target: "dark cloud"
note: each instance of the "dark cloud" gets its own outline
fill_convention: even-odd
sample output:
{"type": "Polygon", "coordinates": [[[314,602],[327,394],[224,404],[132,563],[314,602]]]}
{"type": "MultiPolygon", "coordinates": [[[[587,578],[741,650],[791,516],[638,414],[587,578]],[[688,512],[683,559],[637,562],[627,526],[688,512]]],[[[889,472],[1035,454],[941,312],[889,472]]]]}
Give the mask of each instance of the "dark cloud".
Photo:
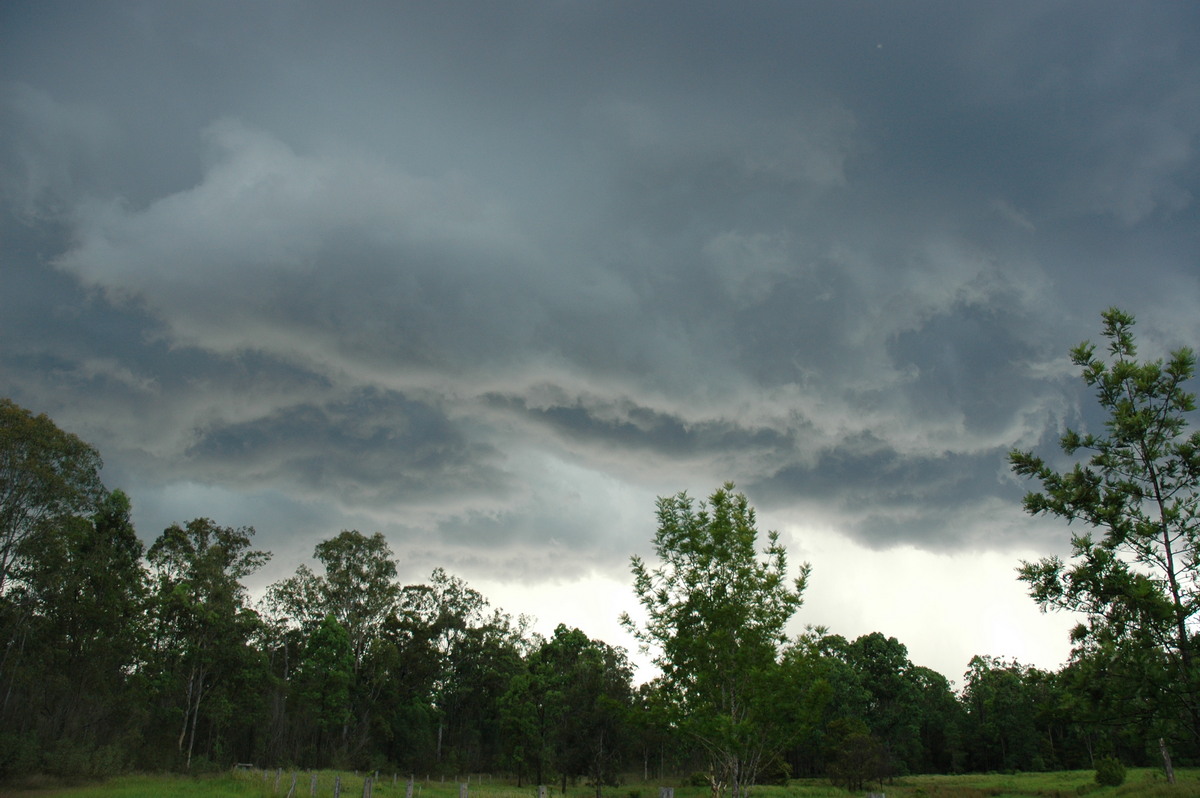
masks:
{"type": "Polygon", "coordinates": [[[324,405],[306,402],[273,410],[263,417],[230,423],[218,419],[195,431],[195,442],[184,451],[184,458],[203,481],[234,482],[248,488],[260,484],[281,487],[294,484],[309,495],[318,494],[334,499],[349,507],[375,507],[408,503],[452,501],[457,496],[500,492],[506,480],[489,462],[497,457],[490,447],[469,443],[457,426],[436,408],[393,392],[365,389],[324,405]]]}
{"type": "Polygon", "coordinates": [[[1200,16],[1178,3],[754,3],[327,4],[268,3],[6,2],[0,24],[0,390],[95,442],[108,461],[106,476],[131,492],[148,531],[192,513],[258,526],[263,543],[293,562],[338,528],[382,529],[413,569],[458,563],[488,577],[613,574],[651,537],[653,497],[686,489],[698,496],[733,478],[784,525],[814,524],[869,547],[964,552],[1038,546],[1016,503],[1022,488],[1004,472],[1010,446],[1051,447],[1063,422],[1098,423],[1064,353],[1096,332],[1099,310],[1120,303],[1138,315],[1149,353],[1200,339],[1196,195],[1200,179],[1200,16]]]}
{"type": "Polygon", "coordinates": [[[746,428],[734,420],[706,420],[695,422],[653,408],[640,406],[628,400],[605,398],[590,402],[581,397],[570,399],[558,390],[544,388],[539,393],[548,393],[559,398],[559,402],[547,404],[541,395],[536,406],[530,406],[530,397],[491,395],[485,397],[493,407],[515,412],[523,418],[549,430],[566,439],[629,452],[641,451],[668,459],[725,456],[733,456],[746,451],[757,453],[769,450],[791,449],[793,442],[778,430],[767,428],[746,428]]]}

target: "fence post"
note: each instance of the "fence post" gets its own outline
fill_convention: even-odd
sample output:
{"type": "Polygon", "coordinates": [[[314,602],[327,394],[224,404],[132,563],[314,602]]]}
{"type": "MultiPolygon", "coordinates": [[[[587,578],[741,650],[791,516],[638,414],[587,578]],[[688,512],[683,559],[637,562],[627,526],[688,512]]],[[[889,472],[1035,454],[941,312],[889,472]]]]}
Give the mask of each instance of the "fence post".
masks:
{"type": "Polygon", "coordinates": [[[341,790],[341,783],[340,775],[335,775],[334,790],[334,798],[340,798],[341,790]]]}
{"type": "Polygon", "coordinates": [[[461,783],[459,791],[459,798],[468,798],[468,783],[461,783]]]}
{"type": "Polygon", "coordinates": [[[410,775],[405,790],[405,798],[413,798],[414,784],[414,776],[410,775]]]}
{"type": "Polygon", "coordinates": [[[310,794],[313,798],[317,795],[318,783],[318,777],[316,772],[312,772],[310,775],[310,794]]]}
{"type": "Polygon", "coordinates": [[[287,798],[294,798],[296,788],[297,778],[297,773],[292,771],[291,777],[291,781],[289,789],[287,793],[287,798]]]}

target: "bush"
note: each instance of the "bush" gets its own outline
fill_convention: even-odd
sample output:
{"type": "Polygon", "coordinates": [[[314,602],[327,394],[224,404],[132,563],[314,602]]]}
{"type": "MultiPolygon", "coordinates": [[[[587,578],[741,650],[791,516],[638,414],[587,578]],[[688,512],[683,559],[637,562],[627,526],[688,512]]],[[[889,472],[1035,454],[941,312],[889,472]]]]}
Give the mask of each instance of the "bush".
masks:
{"type": "Polygon", "coordinates": [[[791,777],[792,769],[790,763],[781,757],[775,756],[762,768],[758,775],[757,784],[781,786],[786,787],[791,777]]]}
{"type": "Polygon", "coordinates": [[[1105,757],[1097,761],[1095,778],[1097,783],[1104,786],[1119,786],[1124,783],[1126,775],[1126,769],[1116,757],[1105,757]]]}

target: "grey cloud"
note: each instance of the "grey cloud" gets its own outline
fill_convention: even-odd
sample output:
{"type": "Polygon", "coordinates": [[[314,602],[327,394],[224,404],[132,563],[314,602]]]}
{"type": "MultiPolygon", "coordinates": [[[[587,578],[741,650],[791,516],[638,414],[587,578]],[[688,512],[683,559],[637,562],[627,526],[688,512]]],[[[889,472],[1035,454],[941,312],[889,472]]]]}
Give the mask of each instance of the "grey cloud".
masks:
{"type": "Polygon", "coordinates": [[[786,432],[763,427],[753,428],[744,426],[735,420],[713,419],[691,421],[677,415],[617,397],[569,397],[551,389],[561,398],[557,402],[546,402],[542,396],[534,404],[529,397],[493,395],[486,397],[492,406],[512,412],[567,439],[630,452],[644,451],[663,458],[734,457],[740,453],[790,449],[792,444],[786,432]]]}
{"type": "Polygon", "coordinates": [[[875,549],[910,544],[936,551],[1002,548],[1029,544],[1032,533],[1019,525],[1021,491],[1002,472],[1006,449],[996,449],[970,454],[943,453],[920,456],[897,452],[884,442],[866,437],[841,441],[837,449],[824,451],[813,465],[790,465],[767,478],[745,486],[768,507],[825,507],[825,521],[832,519],[862,544],[875,549]]]}
{"type": "Polygon", "coordinates": [[[773,508],[813,507],[873,547],[907,542],[931,548],[1025,545],[1020,524],[996,508],[1015,505],[1016,487],[1002,473],[1008,446],[1053,443],[1053,431],[1088,401],[1072,386],[1065,348],[1094,333],[1100,308],[1125,303],[1173,345],[1193,337],[1196,302],[1197,17],[1177,4],[810,4],[764,3],[745,9],[717,3],[337,6],[319,3],[46,4],[6,6],[0,53],[6,84],[0,121],[0,319],[3,392],[54,416],[101,447],[115,476],[145,490],[152,517],[211,498],[270,518],[237,520],[269,529],[380,525],[414,558],[493,559],[499,572],[542,546],[580,570],[645,541],[654,494],[736,480],[773,508]]]}
{"type": "Polygon", "coordinates": [[[275,409],[264,417],[232,423],[212,422],[196,431],[196,440],[184,453],[196,472],[216,480],[244,486],[297,484],[307,493],[333,497],[347,507],[437,503],[456,496],[503,492],[507,479],[493,464],[498,455],[485,446],[471,443],[439,409],[395,393],[365,389],[321,406],[310,402],[275,409]]]}

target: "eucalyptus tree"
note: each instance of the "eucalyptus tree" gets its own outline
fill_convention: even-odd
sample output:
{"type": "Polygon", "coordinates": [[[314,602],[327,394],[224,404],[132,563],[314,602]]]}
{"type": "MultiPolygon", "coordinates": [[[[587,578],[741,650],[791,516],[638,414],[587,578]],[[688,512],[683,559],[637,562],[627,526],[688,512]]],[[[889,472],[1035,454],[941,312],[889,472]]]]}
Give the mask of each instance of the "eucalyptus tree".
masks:
{"type": "MultiPolygon", "coordinates": [[[[274,622],[280,627],[279,644],[288,647],[287,657],[297,663],[285,680],[285,689],[311,695],[313,674],[329,665],[334,626],[345,637],[350,655],[345,712],[320,709],[320,740],[313,755],[328,763],[334,748],[352,759],[366,759],[371,743],[371,730],[376,722],[381,698],[387,687],[388,675],[387,629],[398,611],[401,588],[396,576],[396,560],[384,536],[378,532],[368,536],[356,530],[346,530],[314,546],[313,557],[322,565],[319,574],[306,564],[300,564],[294,575],[269,586],[265,603],[274,622]],[[341,717],[335,747],[330,718],[341,717]]],[[[276,722],[287,728],[294,741],[307,736],[293,721],[290,705],[276,722]]]]}
{"type": "Polygon", "coordinates": [[[175,748],[184,767],[191,768],[200,716],[209,708],[210,728],[228,720],[234,709],[221,690],[237,679],[253,653],[248,643],[261,622],[247,603],[247,590],[242,581],[268,561],[270,553],[251,549],[252,527],[221,527],[208,518],[197,518],[182,526],[177,523],[167,528],[146,553],[151,568],[151,659],[145,671],[159,694],[163,710],[179,722],[175,748]]]}
{"type": "Polygon", "coordinates": [[[14,563],[21,555],[21,545],[40,530],[72,518],[87,517],[96,509],[105,492],[99,476],[102,463],[99,453],[91,446],[72,434],[59,429],[46,414],[35,415],[7,398],[0,398],[0,597],[5,593],[14,563]]]}
{"type": "Polygon", "coordinates": [[[789,577],[786,552],[775,531],[767,533],[767,545],[759,552],[755,513],[744,494],[736,493],[733,483],[727,483],[699,505],[685,493],[657,500],[658,528],[652,544],[660,563],[652,568],[636,555],[631,562],[635,591],[647,617],[638,625],[626,613],[621,620],[642,644],[655,650],[654,663],[659,667],[679,723],[706,751],[710,766],[710,783],[715,796],[729,790],[739,798],[755,783],[760,769],[786,745],[786,729],[774,720],[780,685],[779,655],[787,622],[800,606],[810,567],[804,565],[796,578],[789,577]]]}
{"type": "MultiPolygon", "coordinates": [[[[0,710],[0,727],[47,752],[37,767],[69,777],[106,776],[128,759],[140,731],[140,695],[130,676],[140,657],[145,584],[141,544],[129,520],[130,500],[119,490],[106,495],[90,518],[67,518],[38,530],[22,547],[30,550],[16,561],[8,598],[17,602],[24,617],[18,645],[7,647],[2,656],[6,666],[0,710]]],[[[0,762],[7,758],[0,740],[0,762]]]]}
{"type": "Polygon", "coordinates": [[[353,682],[354,657],[349,634],[330,613],[322,621],[307,641],[305,652],[294,678],[300,711],[311,724],[312,747],[306,760],[313,764],[327,766],[335,761],[335,756],[342,753],[345,742],[345,731],[352,716],[351,693],[353,682]]]}
{"type": "Polygon", "coordinates": [[[35,415],[9,399],[0,399],[0,774],[13,768],[42,766],[36,754],[14,756],[14,749],[32,751],[49,742],[58,745],[81,765],[71,776],[92,772],[96,750],[115,741],[114,729],[128,727],[115,703],[121,698],[133,648],[127,625],[138,616],[128,605],[142,585],[139,568],[140,546],[128,522],[128,500],[121,492],[107,493],[100,479],[101,458],[95,448],[57,426],[46,414],[35,415]]]}
{"type": "Polygon", "coordinates": [[[1156,701],[1185,728],[1188,747],[1200,753],[1200,679],[1195,628],[1200,607],[1200,432],[1188,432],[1196,397],[1184,388],[1195,372],[1196,357],[1189,348],[1176,349],[1167,359],[1138,361],[1131,315],[1112,307],[1102,314],[1107,356],[1098,355],[1094,344],[1085,341],[1071,350],[1071,357],[1107,415],[1103,430],[1083,433],[1068,428],[1059,441],[1065,455],[1087,454],[1087,459],[1062,472],[1029,451],[1011,451],[1009,460],[1016,474],[1036,480],[1042,489],[1028,493],[1023,502],[1028,513],[1053,515],[1088,527],[1071,536],[1072,555],[1067,562],[1056,556],[1021,564],[1020,576],[1041,608],[1080,612],[1085,619],[1072,634],[1074,642],[1093,656],[1135,657],[1147,664],[1143,678],[1158,686],[1156,701]]]}
{"type": "Polygon", "coordinates": [[[501,703],[509,745],[510,762],[522,770],[528,764],[537,783],[542,784],[548,768],[557,768],[564,789],[569,778],[584,776],[599,794],[603,786],[613,784],[628,747],[630,713],[633,707],[632,670],[624,651],[597,640],[591,640],[582,631],[559,624],[552,636],[527,656],[523,667],[511,680],[501,703]]]}
{"type": "Polygon", "coordinates": [[[313,632],[324,623],[326,616],[332,615],[349,636],[356,671],[360,668],[373,641],[377,639],[386,622],[396,611],[400,592],[394,555],[381,532],[368,536],[356,530],[345,530],[334,537],[316,544],[313,557],[323,565],[320,575],[306,565],[299,566],[295,575],[274,584],[268,590],[268,604],[277,615],[309,633],[313,632]]]}

